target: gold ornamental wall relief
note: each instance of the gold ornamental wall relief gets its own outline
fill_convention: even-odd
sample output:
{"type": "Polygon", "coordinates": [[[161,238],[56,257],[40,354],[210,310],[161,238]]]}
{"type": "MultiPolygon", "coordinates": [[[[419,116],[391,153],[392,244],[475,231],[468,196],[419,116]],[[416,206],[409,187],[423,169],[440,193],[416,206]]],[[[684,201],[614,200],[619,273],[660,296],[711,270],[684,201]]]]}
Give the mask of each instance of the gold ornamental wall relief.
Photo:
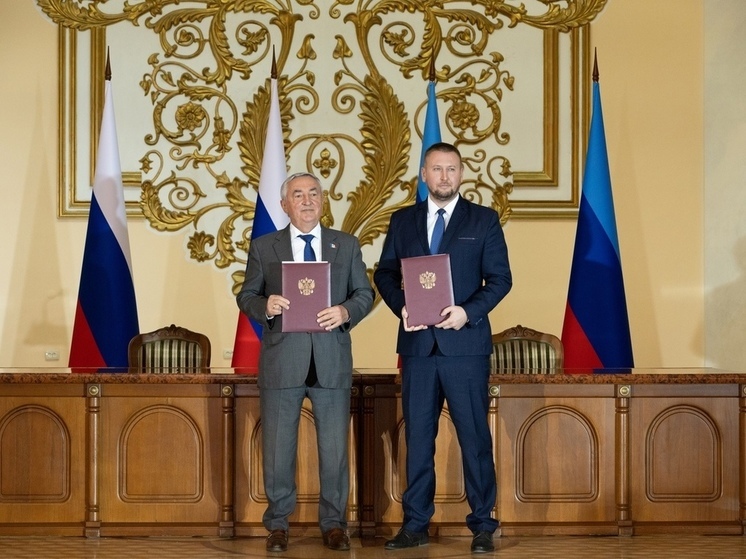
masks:
{"type": "Polygon", "coordinates": [[[576,214],[589,111],[589,25],[608,0],[88,0],[36,0],[38,5],[60,28],[60,216],[86,215],[89,202],[103,93],[105,49],[110,48],[118,133],[128,214],[143,215],[157,231],[183,232],[190,258],[231,271],[234,287],[242,281],[253,219],[269,106],[269,74],[274,50],[286,155],[290,172],[309,171],[320,177],[325,191],[323,222],[359,236],[368,263],[376,262],[391,212],[414,201],[429,78],[434,78],[442,139],[458,144],[465,162],[463,196],[498,210],[504,223],[510,218],[570,217],[576,214]]]}

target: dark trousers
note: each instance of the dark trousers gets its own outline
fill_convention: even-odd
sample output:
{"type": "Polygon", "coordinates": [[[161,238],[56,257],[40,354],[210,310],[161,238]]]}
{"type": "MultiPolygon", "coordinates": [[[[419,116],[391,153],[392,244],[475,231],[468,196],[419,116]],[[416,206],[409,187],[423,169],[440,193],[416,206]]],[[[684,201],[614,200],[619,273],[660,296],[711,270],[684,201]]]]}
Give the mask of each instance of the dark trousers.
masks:
{"type": "Polygon", "coordinates": [[[490,516],[496,500],[496,479],[491,435],[488,424],[488,405],[489,356],[470,356],[448,357],[436,352],[429,357],[402,356],[402,400],[407,448],[407,488],[403,496],[404,528],[416,532],[426,532],[434,510],[435,480],[435,441],[438,431],[438,423],[444,401],[448,402],[449,413],[454,425],[462,454],[465,488],[471,512],[466,519],[467,526],[474,532],[481,531],[494,532],[500,523],[490,516]]]}

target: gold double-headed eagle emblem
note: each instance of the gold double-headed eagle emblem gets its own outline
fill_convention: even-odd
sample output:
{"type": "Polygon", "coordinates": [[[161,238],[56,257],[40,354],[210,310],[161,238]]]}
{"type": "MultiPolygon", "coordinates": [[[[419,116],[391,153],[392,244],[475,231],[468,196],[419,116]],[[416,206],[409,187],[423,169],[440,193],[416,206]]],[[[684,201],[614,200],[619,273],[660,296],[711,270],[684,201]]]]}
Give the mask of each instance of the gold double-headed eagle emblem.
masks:
{"type": "Polygon", "coordinates": [[[315,280],[306,277],[299,280],[298,283],[298,287],[301,295],[306,296],[313,294],[315,287],[315,280]]]}
{"type": "Polygon", "coordinates": [[[425,289],[432,289],[435,287],[437,278],[435,272],[425,271],[419,275],[419,281],[421,286],[425,289]]]}

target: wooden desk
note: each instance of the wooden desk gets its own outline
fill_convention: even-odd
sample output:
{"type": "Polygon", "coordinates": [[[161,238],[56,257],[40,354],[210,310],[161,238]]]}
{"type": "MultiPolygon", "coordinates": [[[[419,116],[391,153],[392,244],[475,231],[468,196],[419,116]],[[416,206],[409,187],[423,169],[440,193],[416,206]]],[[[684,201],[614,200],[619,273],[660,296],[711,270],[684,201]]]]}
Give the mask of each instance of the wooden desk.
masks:
{"type": "MultiPolygon", "coordinates": [[[[698,369],[694,370],[635,370],[629,374],[539,375],[494,375],[489,386],[492,397],[489,420],[494,436],[494,452],[498,482],[495,516],[501,520],[501,532],[506,535],[539,534],[622,534],[683,531],[742,534],[746,488],[744,449],[746,444],[746,375],[698,369]]],[[[363,508],[363,532],[393,530],[401,520],[405,448],[400,404],[391,385],[378,383],[378,371],[361,371],[365,407],[365,422],[367,462],[374,466],[363,473],[364,501],[373,503],[372,511],[363,508]]],[[[436,511],[432,528],[443,534],[467,534],[463,520],[468,513],[457,441],[446,410],[442,417],[436,457],[436,511]]]]}
{"type": "MultiPolygon", "coordinates": [[[[86,535],[90,537],[121,535],[264,535],[261,519],[265,506],[261,473],[261,430],[256,377],[216,368],[201,373],[151,374],[9,369],[0,370],[0,535],[86,535]]],[[[683,531],[743,534],[746,493],[746,375],[706,369],[634,370],[626,374],[548,375],[496,375],[491,378],[491,423],[499,490],[495,511],[503,534],[630,534],[683,531]]],[[[351,400],[351,491],[348,515],[351,532],[365,536],[394,533],[400,526],[405,454],[398,377],[395,370],[357,370],[351,400]]],[[[462,535],[467,508],[462,482],[460,452],[445,409],[438,441],[436,507],[431,532],[462,535]]],[[[315,533],[318,484],[313,417],[309,406],[301,418],[297,510],[290,522],[294,533],[315,533]]]]}

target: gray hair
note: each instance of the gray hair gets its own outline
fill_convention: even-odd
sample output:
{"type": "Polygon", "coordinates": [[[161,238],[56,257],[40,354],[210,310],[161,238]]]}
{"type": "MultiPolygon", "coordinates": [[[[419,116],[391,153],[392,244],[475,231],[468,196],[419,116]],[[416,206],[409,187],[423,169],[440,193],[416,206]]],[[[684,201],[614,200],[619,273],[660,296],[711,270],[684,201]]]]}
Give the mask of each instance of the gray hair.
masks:
{"type": "Polygon", "coordinates": [[[298,172],[293,174],[292,174],[285,179],[281,185],[280,192],[282,200],[286,198],[289,183],[298,178],[306,177],[310,178],[315,181],[321,191],[321,184],[318,178],[314,174],[307,172],[298,172]]]}

